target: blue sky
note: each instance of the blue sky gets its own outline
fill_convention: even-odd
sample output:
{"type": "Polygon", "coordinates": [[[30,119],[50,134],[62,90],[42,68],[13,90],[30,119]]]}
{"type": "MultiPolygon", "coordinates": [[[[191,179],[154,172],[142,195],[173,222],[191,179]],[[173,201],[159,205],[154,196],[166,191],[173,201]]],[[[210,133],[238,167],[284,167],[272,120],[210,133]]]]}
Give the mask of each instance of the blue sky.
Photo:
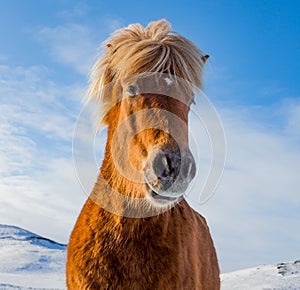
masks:
{"type": "Polygon", "coordinates": [[[69,233],[86,197],[82,192],[74,174],[71,148],[73,131],[87,83],[88,72],[95,59],[99,44],[107,38],[114,29],[136,22],[146,25],[149,21],[165,18],[171,22],[174,29],[191,40],[205,52],[211,56],[206,66],[205,83],[205,92],[216,107],[222,119],[227,139],[227,164],[221,184],[212,199],[202,207],[195,202],[194,207],[206,216],[212,231],[223,271],[299,258],[300,244],[300,213],[299,176],[300,168],[300,94],[299,70],[300,42],[300,1],[158,1],[17,1],[0,1],[0,175],[0,222],[18,225],[60,241],[67,242],[69,233]]]}

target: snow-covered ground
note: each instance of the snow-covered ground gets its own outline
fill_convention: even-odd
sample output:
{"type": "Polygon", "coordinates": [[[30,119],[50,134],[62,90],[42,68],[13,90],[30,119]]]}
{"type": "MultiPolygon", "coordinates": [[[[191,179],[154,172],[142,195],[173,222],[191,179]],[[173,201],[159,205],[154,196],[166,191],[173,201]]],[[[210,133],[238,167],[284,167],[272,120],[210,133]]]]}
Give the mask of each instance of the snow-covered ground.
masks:
{"type": "Polygon", "coordinates": [[[268,290],[296,290],[300,290],[300,259],[295,261],[289,262],[263,266],[227,273],[221,275],[222,290],[263,290],[261,289],[268,290]]]}
{"type": "Polygon", "coordinates": [[[66,246],[56,243],[55,242],[19,228],[11,226],[0,225],[0,289],[65,289],[65,272],[66,246]]]}
{"type": "MultiPolygon", "coordinates": [[[[13,289],[66,289],[65,282],[65,272],[66,246],[13,226],[0,225],[0,290],[13,289]]],[[[289,262],[264,266],[227,273],[221,275],[222,286],[222,290],[293,290],[300,290],[300,260],[289,262]]]]}

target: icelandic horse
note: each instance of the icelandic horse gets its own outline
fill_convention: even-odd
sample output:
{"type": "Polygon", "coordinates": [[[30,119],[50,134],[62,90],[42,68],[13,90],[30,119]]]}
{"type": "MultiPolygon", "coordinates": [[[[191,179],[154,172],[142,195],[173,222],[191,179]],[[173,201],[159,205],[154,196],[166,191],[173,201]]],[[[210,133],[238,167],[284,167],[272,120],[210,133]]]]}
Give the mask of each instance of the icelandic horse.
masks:
{"type": "Polygon", "coordinates": [[[170,25],[165,19],[150,23],[145,28],[137,23],[115,31],[105,44],[104,53],[94,66],[91,73],[88,94],[88,98],[100,103],[103,109],[99,123],[108,127],[105,153],[97,180],[78,218],[70,237],[67,254],[66,275],[68,289],[190,289],[202,289],[209,290],[220,289],[219,268],[215,249],[205,218],[191,208],[183,196],[196,171],[195,161],[189,149],[188,138],[188,114],[196,89],[201,89],[203,68],[207,57],[193,43],[172,30],[170,25]]]}

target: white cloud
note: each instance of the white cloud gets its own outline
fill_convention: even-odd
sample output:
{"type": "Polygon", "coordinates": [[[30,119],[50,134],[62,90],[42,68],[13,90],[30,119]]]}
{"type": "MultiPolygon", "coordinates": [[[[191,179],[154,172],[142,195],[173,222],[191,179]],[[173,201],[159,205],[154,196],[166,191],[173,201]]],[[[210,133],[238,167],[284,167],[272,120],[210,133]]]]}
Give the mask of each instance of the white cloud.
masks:
{"type": "MultiPolygon", "coordinates": [[[[99,25],[99,27],[93,27],[93,28],[80,24],[72,22],[66,23],[66,24],[53,27],[45,27],[39,30],[37,34],[37,38],[41,44],[45,47],[48,53],[56,62],[68,65],[75,69],[78,72],[82,74],[87,75],[89,72],[98,55],[100,45],[109,35],[113,31],[123,26],[123,21],[119,18],[105,18],[99,25]]],[[[83,3],[79,3],[72,11],[66,11],[62,12],[62,16],[68,18],[74,18],[82,16],[90,9],[94,9],[94,8],[83,3]]]]}
{"type": "Polygon", "coordinates": [[[0,54],[0,62],[4,62],[8,60],[8,57],[6,55],[0,54]]]}
{"type": "Polygon", "coordinates": [[[0,186],[0,201],[1,199],[0,209],[1,223],[17,225],[58,241],[67,243],[70,232],[82,205],[86,197],[81,191],[75,177],[71,159],[67,158],[66,159],[48,160],[44,160],[52,163],[37,171],[30,171],[31,175],[16,175],[1,179],[0,186]]]}
{"type": "Polygon", "coordinates": [[[36,145],[34,141],[27,137],[22,134],[20,129],[14,127],[7,123],[3,120],[3,116],[0,117],[1,122],[0,129],[0,153],[0,173],[4,176],[8,176],[12,174],[19,174],[22,168],[28,168],[35,153],[36,145]]]}
{"type": "Polygon", "coordinates": [[[105,21],[105,25],[106,25],[109,31],[116,31],[114,30],[119,29],[124,26],[123,21],[122,19],[118,18],[107,18],[105,21]]]}
{"type": "MultiPolygon", "coordinates": [[[[42,65],[28,67],[0,65],[0,116],[1,120],[0,133],[0,222],[17,225],[62,242],[67,242],[70,231],[83,202],[86,197],[82,191],[75,175],[71,151],[73,131],[84,89],[81,85],[75,84],[63,86],[50,80],[48,68],[42,65]]],[[[77,24],[68,24],[68,25],[41,29],[38,34],[38,38],[47,48],[53,59],[61,63],[69,65],[80,73],[87,74],[94,58],[98,44],[94,39],[90,30],[85,26],[77,24]]],[[[83,10],[78,6],[72,13],[63,17],[79,17],[83,10]]]]}
{"type": "Polygon", "coordinates": [[[300,141],[300,101],[298,102],[293,102],[292,100],[288,100],[286,105],[287,107],[286,112],[288,115],[287,123],[286,128],[286,134],[292,137],[298,141],[299,143],[300,141]]]}
{"type": "Polygon", "coordinates": [[[84,16],[90,11],[91,7],[85,3],[83,2],[79,2],[75,4],[75,5],[72,9],[66,10],[64,10],[58,13],[58,15],[64,19],[69,19],[80,18],[84,16]]]}
{"type": "Polygon", "coordinates": [[[47,27],[40,30],[38,34],[38,38],[42,44],[46,46],[53,59],[60,63],[69,65],[75,68],[77,72],[87,75],[95,59],[97,53],[99,37],[96,38],[88,28],[83,25],[71,23],[63,26],[47,27]]]}
{"type": "Polygon", "coordinates": [[[69,90],[76,101],[80,98],[77,94],[82,91],[77,84],[72,87],[59,86],[48,80],[47,71],[44,67],[32,67],[28,68],[3,66],[0,69],[0,120],[0,172],[1,176],[0,183],[0,219],[1,223],[15,224],[26,228],[62,242],[66,242],[73,222],[85,197],[82,193],[74,173],[71,151],[71,145],[76,115],[71,109],[75,107],[70,99],[69,90]]]}
{"type": "MultiPolygon", "coordinates": [[[[296,259],[300,249],[299,246],[300,234],[297,229],[300,225],[300,214],[298,210],[300,204],[299,185],[300,159],[299,142],[294,137],[294,129],[291,134],[286,134],[287,128],[272,130],[265,124],[255,120],[255,108],[248,107],[240,112],[240,108],[220,109],[226,133],[227,145],[227,164],[220,186],[210,202],[202,206],[197,203],[197,189],[189,198],[193,206],[207,217],[208,222],[211,226],[223,271],[243,268],[268,263],[296,259]]],[[[295,100],[289,111],[283,106],[277,106],[277,112],[282,111],[289,127],[291,118],[294,120],[300,117],[300,111],[296,110],[297,106],[295,100]]]]}

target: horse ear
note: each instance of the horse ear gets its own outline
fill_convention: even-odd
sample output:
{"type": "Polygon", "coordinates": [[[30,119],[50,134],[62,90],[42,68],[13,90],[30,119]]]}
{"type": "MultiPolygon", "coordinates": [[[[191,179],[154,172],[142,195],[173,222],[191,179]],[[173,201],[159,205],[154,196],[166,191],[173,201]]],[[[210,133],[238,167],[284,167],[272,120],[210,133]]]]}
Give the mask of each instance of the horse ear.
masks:
{"type": "Polygon", "coordinates": [[[110,54],[114,54],[116,51],[115,46],[111,43],[106,43],[106,47],[107,47],[110,54]]]}
{"type": "Polygon", "coordinates": [[[109,50],[111,53],[113,50],[113,45],[110,43],[106,43],[106,46],[109,50]]]}
{"type": "Polygon", "coordinates": [[[204,64],[207,60],[208,60],[209,56],[210,55],[205,55],[201,57],[201,58],[204,64]]]}

